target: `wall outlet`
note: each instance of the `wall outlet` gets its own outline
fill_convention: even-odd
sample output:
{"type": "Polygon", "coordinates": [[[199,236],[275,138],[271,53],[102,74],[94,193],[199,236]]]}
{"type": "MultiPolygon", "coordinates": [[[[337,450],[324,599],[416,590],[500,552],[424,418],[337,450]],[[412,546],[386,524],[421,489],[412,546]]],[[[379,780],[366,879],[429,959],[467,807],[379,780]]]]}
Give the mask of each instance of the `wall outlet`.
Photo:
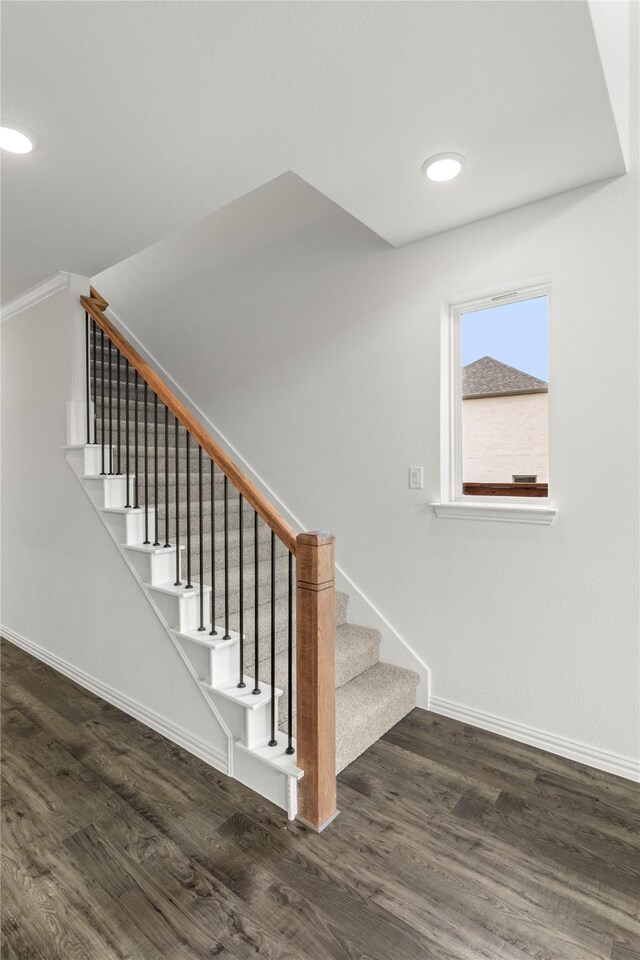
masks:
{"type": "Polygon", "coordinates": [[[423,489],[423,466],[411,466],[409,469],[409,489],[423,489]]]}

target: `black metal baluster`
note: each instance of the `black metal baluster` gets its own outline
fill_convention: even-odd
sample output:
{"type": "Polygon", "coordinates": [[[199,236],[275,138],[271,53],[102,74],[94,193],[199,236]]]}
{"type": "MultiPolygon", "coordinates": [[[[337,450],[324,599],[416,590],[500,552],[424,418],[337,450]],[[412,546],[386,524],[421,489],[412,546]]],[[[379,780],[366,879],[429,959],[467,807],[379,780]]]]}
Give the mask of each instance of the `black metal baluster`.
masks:
{"type": "Polygon", "coordinates": [[[159,487],[158,464],[158,396],[154,391],[154,511],[155,535],[154,546],[160,546],[159,535],[159,487]]]}
{"type": "Polygon", "coordinates": [[[126,482],[126,499],[125,508],[130,508],[130,460],[129,441],[130,437],[129,422],[129,398],[130,386],[129,382],[130,374],[130,368],[129,361],[125,358],[125,375],[126,379],[125,386],[125,443],[126,447],[125,454],[126,482]]]}
{"type": "Polygon", "coordinates": [[[275,637],[276,633],[275,610],[275,535],[272,530],[270,540],[271,554],[270,558],[271,586],[271,627],[270,646],[271,668],[271,700],[270,704],[271,726],[271,738],[268,745],[273,746],[277,745],[275,730],[275,711],[276,707],[275,692],[275,637]]]}
{"type": "Polygon", "coordinates": [[[224,495],[224,594],[225,592],[224,604],[225,633],[222,639],[230,639],[229,624],[229,574],[228,551],[228,480],[226,474],[223,481],[224,495]]]}
{"type": "Polygon", "coordinates": [[[91,443],[90,424],[90,334],[89,313],[85,311],[86,367],[86,417],[87,439],[87,444],[91,443]]]}
{"type": "Polygon", "coordinates": [[[164,547],[167,548],[171,546],[169,539],[169,410],[165,404],[165,540],[164,547]]]}
{"type": "Polygon", "coordinates": [[[293,555],[289,551],[288,558],[288,659],[287,668],[288,700],[288,745],[285,752],[289,755],[295,753],[292,741],[293,718],[292,716],[293,708],[293,555]]]}
{"type": "Polygon", "coordinates": [[[95,319],[92,318],[92,350],[93,362],[92,367],[93,389],[92,393],[93,403],[93,443],[97,445],[97,402],[96,398],[97,370],[96,358],[97,344],[97,325],[95,319]]]}
{"type": "Polygon", "coordinates": [[[148,403],[148,385],[145,380],[143,398],[144,408],[144,505],[144,515],[145,519],[144,523],[145,535],[144,544],[150,544],[148,527],[149,515],[148,478],[148,411],[147,407],[148,403]]]}
{"type": "Polygon", "coordinates": [[[138,393],[139,377],[137,369],[135,373],[134,390],[134,485],[134,509],[140,509],[139,498],[139,437],[138,410],[138,393]]]}
{"type": "Polygon", "coordinates": [[[200,623],[198,630],[205,631],[204,618],[204,593],[203,578],[204,556],[204,535],[203,512],[203,451],[200,445],[198,451],[199,509],[199,580],[200,586],[199,601],[200,623]]]}
{"type": "Polygon", "coordinates": [[[101,327],[101,422],[101,445],[102,449],[101,456],[101,475],[106,475],[105,466],[105,357],[104,332],[101,327]]]}
{"type": "Polygon", "coordinates": [[[121,387],[120,383],[121,373],[121,355],[119,349],[117,351],[117,474],[122,475],[121,466],[121,387]]]}
{"type": "Polygon", "coordinates": [[[240,688],[245,688],[244,675],[244,593],[243,570],[243,497],[240,493],[239,496],[238,506],[239,512],[239,618],[240,648],[239,681],[237,685],[240,688]]]}
{"type": "Polygon", "coordinates": [[[216,585],[215,562],[215,534],[216,530],[215,509],[215,466],[213,460],[210,460],[210,473],[211,489],[210,493],[211,513],[210,549],[211,555],[211,577],[212,581],[211,592],[211,614],[212,628],[209,635],[217,636],[216,621],[216,585]]]}
{"type": "Polygon", "coordinates": [[[174,417],[175,423],[174,431],[175,443],[175,500],[176,522],[176,575],[175,586],[181,586],[180,571],[180,519],[179,510],[180,506],[179,489],[179,425],[177,417],[174,417]]]}
{"type": "Polygon", "coordinates": [[[108,402],[109,422],[109,475],[113,475],[113,433],[112,410],[112,401],[113,397],[112,384],[112,342],[109,337],[109,398],[108,402]]]}
{"type": "Polygon", "coordinates": [[[258,575],[259,571],[258,518],[258,514],[254,510],[254,688],[252,693],[256,695],[260,694],[258,669],[259,661],[259,579],[258,575]]]}
{"type": "Polygon", "coordinates": [[[193,586],[191,580],[191,501],[190,497],[191,493],[190,472],[190,435],[187,428],[186,433],[186,496],[187,514],[186,518],[187,526],[186,536],[187,540],[187,580],[186,587],[190,590],[193,586]]]}

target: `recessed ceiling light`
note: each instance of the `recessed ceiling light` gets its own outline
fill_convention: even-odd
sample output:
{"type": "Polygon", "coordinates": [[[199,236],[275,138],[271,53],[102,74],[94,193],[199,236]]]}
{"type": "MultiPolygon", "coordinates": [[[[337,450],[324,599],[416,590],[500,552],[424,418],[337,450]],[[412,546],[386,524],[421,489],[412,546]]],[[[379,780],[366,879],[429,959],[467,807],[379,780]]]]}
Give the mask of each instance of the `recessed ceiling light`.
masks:
{"type": "Polygon", "coordinates": [[[16,154],[26,154],[34,150],[35,138],[26,131],[14,127],[4,126],[0,126],[0,148],[16,154]]]}
{"type": "Polygon", "coordinates": [[[464,159],[461,155],[454,153],[442,153],[429,158],[423,165],[422,169],[427,178],[435,182],[445,182],[453,179],[458,176],[462,169],[464,159]]]}

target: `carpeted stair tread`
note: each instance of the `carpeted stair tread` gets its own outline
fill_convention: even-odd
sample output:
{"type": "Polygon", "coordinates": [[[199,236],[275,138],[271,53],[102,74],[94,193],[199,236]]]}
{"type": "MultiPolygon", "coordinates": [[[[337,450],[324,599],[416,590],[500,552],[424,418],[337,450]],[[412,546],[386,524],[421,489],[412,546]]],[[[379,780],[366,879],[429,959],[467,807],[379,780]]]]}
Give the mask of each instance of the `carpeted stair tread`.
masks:
{"type": "MultiPolygon", "coordinates": [[[[379,648],[380,636],[378,631],[347,624],[336,627],[336,688],[338,689],[374,666],[379,662],[379,648]]],[[[286,692],[279,702],[279,728],[285,731],[288,721],[288,699],[286,695],[288,688],[288,651],[287,634],[285,630],[277,640],[276,646],[275,671],[276,685],[286,692]]],[[[258,674],[260,683],[270,683],[271,672],[271,663],[268,649],[265,649],[259,662],[258,674]]],[[[246,647],[245,652],[245,673],[254,676],[254,660],[252,647],[246,647]]],[[[294,688],[293,707],[293,717],[296,713],[295,690],[295,650],[294,648],[293,665],[294,688]]]]}
{"type": "MultiPolygon", "coordinates": [[[[277,606],[281,604],[285,607],[288,594],[288,564],[286,558],[276,559],[276,573],[273,590],[277,606]]],[[[258,562],[259,605],[270,606],[271,592],[271,565],[270,560],[258,562]]],[[[234,614],[239,610],[240,602],[239,567],[229,567],[228,609],[234,614]]],[[[217,567],[215,589],[212,593],[216,600],[216,623],[224,622],[224,597],[225,591],[224,570],[217,567]]],[[[250,603],[253,608],[255,573],[252,564],[250,568],[245,568],[243,581],[244,597],[244,609],[250,603]]],[[[210,568],[205,564],[202,578],[197,563],[191,563],[191,582],[201,582],[205,586],[211,586],[210,568]]],[[[187,566],[184,557],[181,566],[181,581],[187,584],[187,566]]],[[[247,620],[245,634],[249,629],[250,625],[247,620]]],[[[293,589],[295,593],[295,581],[293,589]]]]}
{"type": "MultiPolygon", "coordinates": [[[[259,657],[259,663],[269,648],[271,624],[271,611],[270,602],[258,605],[258,623],[260,650],[259,657]]],[[[288,606],[286,595],[276,599],[276,650],[286,649],[287,639],[288,606]]],[[[255,623],[255,608],[253,604],[253,593],[245,599],[244,616],[245,654],[250,657],[253,664],[253,651],[249,649],[253,646],[255,623]]],[[[348,595],[340,591],[336,591],[336,623],[337,629],[346,622],[348,599],[348,595]]],[[[236,609],[230,612],[230,628],[239,633],[239,611],[236,609]]],[[[216,620],[218,625],[223,624],[224,618],[223,606],[218,603],[216,607],[216,620]]],[[[295,591],[293,601],[294,621],[295,625],[295,591]]]]}
{"type": "Polygon", "coordinates": [[[418,676],[415,672],[384,663],[378,663],[336,690],[336,773],[340,772],[415,707],[418,676]]]}
{"type": "MultiPolygon", "coordinates": [[[[271,583],[271,559],[258,562],[258,584],[260,593],[264,601],[269,600],[271,583]]],[[[275,575],[276,597],[282,596],[287,592],[288,576],[288,563],[286,557],[276,558],[275,567],[275,575]]],[[[244,565],[243,586],[245,599],[253,599],[255,576],[254,564],[244,565]]],[[[239,567],[229,564],[228,574],[230,594],[234,596],[239,593],[240,587],[239,567]]],[[[224,596],[224,568],[216,567],[216,583],[215,588],[216,596],[224,596]]],[[[205,555],[203,583],[210,583],[211,579],[206,575],[210,569],[205,555]]],[[[198,568],[195,562],[197,555],[192,560],[192,579],[198,575],[198,568]]],[[[183,560],[182,569],[184,574],[186,564],[183,560]]],[[[295,590],[295,581],[292,589],[295,590]]]]}
{"type": "MultiPolygon", "coordinates": [[[[102,432],[101,415],[98,416],[95,443],[98,447],[102,444],[102,432]]],[[[178,445],[180,449],[186,448],[186,436],[184,428],[180,427],[178,438],[178,445]]],[[[159,421],[158,428],[159,446],[164,443],[165,434],[164,421],[159,421]]],[[[170,423],[168,446],[171,450],[175,450],[175,433],[170,423]]],[[[155,432],[155,425],[152,418],[148,423],[150,448],[153,443],[153,436],[155,432]]],[[[132,442],[135,434],[135,419],[128,419],[130,443],[132,442]]],[[[127,421],[123,420],[121,424],[121,436],[123,443],[126,434],[127,421]]],[[[139,436],[139,442],[142,441],[144,425],[143,420],[138,420],[139,436]]],[[[105,433],[105,444],[108,444],[108,416],[106,416],[105,433]]],[[[114,416],[113,425],[113,433],[114,439],[117,431],[117,421],[114,416]]],[[[192,449],[198,449],[193,439],[190,445],[192,449]]]]}
{"type": "MultiPolygon", "coordinates": [[[[216,537],[222,537],[224,529],[224,504],[222,500],[214,499],[214,506],[216,537]]],[[[246,543],[253,543],[254,516],[252,510],[245,508],[243,512],[243,530],[246,543]]],[[[227,524],[229,531],[239,529],[239,510],[236,502],[228,501],[227,524]]],[[[187,505],[185,487],[184,496],[180,503],[178,514],[180,521],[180,539],[183,543],[186,537],[187,505]]],[[[190,529],[193,534],[199,530],[199,504],[197,499],[190,502],[190,529]]],[[[211,530],[211,499],[206,497],[203,501],[203,520],[205,532],[211,530]]],[[[170,496],[168,513],[171,535],[175,537],[175,497],[170,496]]],[[[164,497],[159,499],[158,512],[160,532],[164,535],[164,525],[167,514],[164,497]]],[[[258,526],[258,539],[270,539],[270,529],[260,518],[258,526]]],[[[144,484],[139,482],[138,496],[140,505],[144,507],[144,484]]],[[[148,505],[150,520],[155,513],[154,504],[151,500],[148,505]]]]}
{"type": "Polygon", "coordinates": [[[336,688],[342,687],[360,673],[376,664],[379,660],[380,634],[378,630],[347,623],[345,623],[336,628],[336,688]]]}
{"type": "MultiPolygon", "coordinates": [[[[349,624],[343,624],[336,627],[336,687],[340,687],[379,661],[379,648],[380,636],[378,631],[349,624]]],[[[288,642],[287,630],[282,630],[276,639],[276,685],[285,688],[287,683],[288,642]]],[[[264,643],[260,649],[259,670],[259,677],[262,682],[269,683],[270,667],[269,645],[264,643]]],[[[246,642],[244,660],[247,671],[253,675],[254,663],[254,650],[252,644],[246,642]]]]}
{"type": "MultiPolygon", "coordinates": [[[[204,547],[205,553],[210,551],[210,540],[213,532],[215,536],[215,546],[216,556],[224,552],[224,528],[217,515],[215,531],[211,529],[211,511],[203,513],[204,547]]],[[[244,564],[252,563],[254,558],[254,529],[253,524],[244,523],[243,529],[244,564]]],[[[258,525],[258,543],[263,559],[270,555],[271,530],[265,525],[258,525]]],[[[240,530],[237,517],[229,517],[227,535],[230,549],[238,551],[240,530]]],[[[199,534],[199,517],[197,511],[191,514],[189,526],[192,540],[192,552],[194,540],[199,534]]],[[[187,532],[187,516],[180,516],[179,525],[179,541],[181,546],[186,546],[187,532]]],[[[169,542],[173,546],[177,540],[175,516],[169,515],[169,542]]],[[[287,547],[276,537],[275,544],[277,556],[287,555],[287,547]]],[[[159,513],[159,533],[164,543],[165,537],[165,517],[159,513]]],[[[153,523],[153,509],[151,508],[150,522],[153,523]]]]}
{"type": "MultiPolygon", "coordinates": [[[[228,558],[230,566],[237,569],[239,564],[239,545],[238,534],[238,528],[229,530],[228,558]]],[[[216,575],[224,570],[224,556],[225,552],[222,537],[217,537],[214,552],[216,575]]],[[[270,560],[271,547],[270,538],[258,538],[258,558],[260,562],[270,560]]],[[[243,552],[246,566],[254,563],[254,548],[253,537],[249,543],[245,537],[243,552]]],[[[204,547],[205,564],[204,569],[208,572],[211,568],[211,553],[209,539],[209,535],[205,530],[204,547]]],[[[199,566],[199,536],[194,533],[192,544],[192,564],[199,566]]],[[[279,541],[276,541],[276,558],[287,557],[287,547],[279,541]]],[[[180,542],[183,568],[186,563],[186,539],[181,533],[180,542]]],[[[169,540],[169,545],[175,545],[176,541],[175,536],[170,533],[169,540]]],[[[164,525],[160,524],[162,542],[164,545],[164,525]]]]}

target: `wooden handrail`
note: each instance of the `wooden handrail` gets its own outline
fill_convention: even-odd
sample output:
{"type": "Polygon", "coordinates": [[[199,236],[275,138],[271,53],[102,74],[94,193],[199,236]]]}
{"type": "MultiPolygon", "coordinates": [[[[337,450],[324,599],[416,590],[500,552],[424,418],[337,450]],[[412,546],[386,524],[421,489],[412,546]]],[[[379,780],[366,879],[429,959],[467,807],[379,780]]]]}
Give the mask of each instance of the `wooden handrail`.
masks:
{"type": "Polygon", "coordinates": [[[292,527],[283,519],[264,496],[244,474],[218,443],[209,434],[163,381],[103,313],[109,303],[91,286],[90,297],[80,296],[84,308],[164,404],[226,476],[238,491],[294,556],[296,555],[296,534],[292,527]]]}

